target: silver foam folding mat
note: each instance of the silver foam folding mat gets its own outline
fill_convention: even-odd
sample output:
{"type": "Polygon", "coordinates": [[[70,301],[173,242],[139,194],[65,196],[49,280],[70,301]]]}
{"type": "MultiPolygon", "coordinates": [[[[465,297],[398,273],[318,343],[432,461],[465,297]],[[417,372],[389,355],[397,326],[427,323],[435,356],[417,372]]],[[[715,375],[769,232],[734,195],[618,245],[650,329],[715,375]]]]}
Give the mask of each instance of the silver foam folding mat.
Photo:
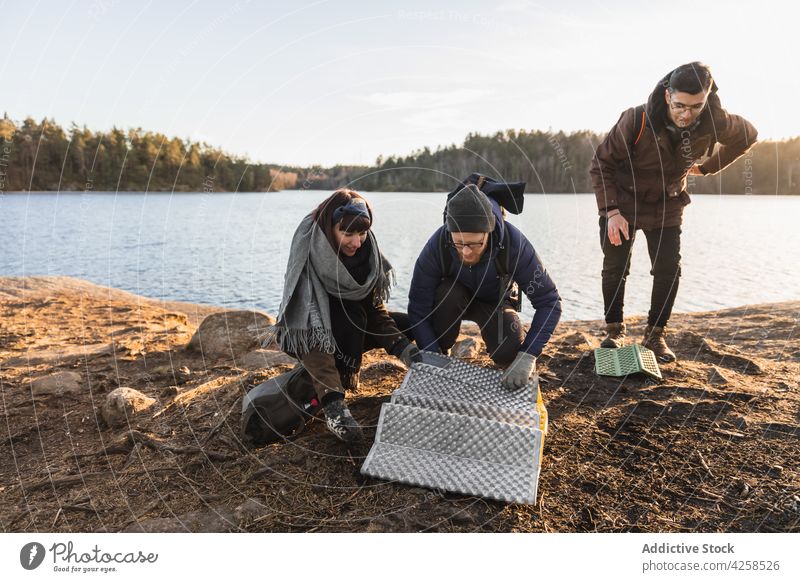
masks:
{"type": "Polygon", "coordinates": [[[379,478],[471,495],[486,497],[508,502],[535,503],[539,469],[539,451],[541,447],[541,433],[538,429],[492,421],[480,418],[402,405],[385,404],[381,410],[376,441],[362,469],[362,473],[379,478]]]}
{"type": "Polygon", "coordinates": [[[423,364],[414,364],[390,402],[382,406],[375,441],[361,470],[364,475],[410,484],[519,503],[535,503],[543,441],[539,411],[537,407],[538,383],[534,381],[512,393],[501,386],[501,372],[477,367],[442,355],[423,353],[423,364]]]}
{"type": "Polygon", "coordinates": [[[414,364],[412,374],[407,374],[400,388],[394,392],[391,399],[392,403],[423,407],[449,412],[477,416],[488,419],[539,428],[540,420],[536,404],[536,395],[532,383],[515,392],[510,392],[500,384],[501,373],[495,370],[484,369],[464,364],[469,370],[454,368],[443,369],[422,364],[414,364]]]}

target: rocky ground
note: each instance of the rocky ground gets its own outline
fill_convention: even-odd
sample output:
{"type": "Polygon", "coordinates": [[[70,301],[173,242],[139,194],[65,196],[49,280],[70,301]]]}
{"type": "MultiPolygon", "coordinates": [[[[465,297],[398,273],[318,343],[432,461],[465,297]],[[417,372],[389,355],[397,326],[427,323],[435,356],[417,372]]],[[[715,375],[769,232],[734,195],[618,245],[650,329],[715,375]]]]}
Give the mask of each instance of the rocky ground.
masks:
{"type": "MultiPolygon", "coordinates": [[[[0,531],[504,531],[792,532],[800,530],[800,338],[797,331],[800,302],[750,306],[713,312],[676,315],[670,337],[680,361],[662,367],[663,381],[638,375],[620,379],[595,375],[592,351],[601,337],[601,322],[562,322],[538,367],[550,419],[537,505],[514,505],[362,478],[358,470],[369,447],[351,452],[314,421],[297,440],[253,450],[243,448],[238,438],[240,401],[247,389],[291,367],[292,361],[278,352],[259,349],[254,336],[272,320],[256,313],[216,315],[219,326],[188,346],[201,321],[222,310],[213,307],[157,301],[63,277],[0,278],[0,458],[0,531]],[[109,394],[121,387],[137,390],[139,412],[106,405],[109,394]]],[[[349,396],[354,414],[373,433],[380,408],[404,377],[402,365],[389,365],[386,355],[375,350],[366,356],[360,391],[349,396]]],[[[489,359],[466,350],[465,357],[478,365],[491,366],[489,359]]],[[[642,321],[632,321],[633,334],[642,333],[642,321]]]]}

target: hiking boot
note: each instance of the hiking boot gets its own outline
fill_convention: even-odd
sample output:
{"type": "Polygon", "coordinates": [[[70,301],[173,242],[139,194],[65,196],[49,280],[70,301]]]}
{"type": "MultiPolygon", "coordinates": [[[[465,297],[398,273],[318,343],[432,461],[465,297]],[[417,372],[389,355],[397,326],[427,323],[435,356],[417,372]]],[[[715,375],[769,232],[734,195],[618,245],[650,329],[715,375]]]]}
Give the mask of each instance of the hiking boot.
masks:
{"type": "Polygon", "coordinates": [[[606,326],[607,335],[600,345],[603,348],[619,348],[624,347],[626,335],[626,325],[623,323],[608,323],[606,326]]]}
{"type": "Polygon", "coordinates": [[[643,346],[653,351],[658,360],[666,363],[675,361],[676,357],[674,353],[668,346],[665,340],[665,331],[664,327],[654,326],[647,326],[644,335],[643,346]]]}
{"type": "Polygon", "coordinates": [[[325,405],[323,409],[327,429],[338,438],[343,441],[350,444],[362,442],[364,438],[363,432],[361,427],[353,417],[343,399],[340,398],[332,401],[325,405]]]}

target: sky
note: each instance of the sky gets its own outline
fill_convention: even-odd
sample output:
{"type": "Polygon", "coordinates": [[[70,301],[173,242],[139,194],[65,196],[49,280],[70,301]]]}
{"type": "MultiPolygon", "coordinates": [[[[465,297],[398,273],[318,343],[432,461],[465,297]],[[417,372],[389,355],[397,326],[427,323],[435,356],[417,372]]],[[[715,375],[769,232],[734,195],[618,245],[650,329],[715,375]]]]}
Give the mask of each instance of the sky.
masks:
{"type": "Polygon", "coordinates": [[[304,166],[373,163],[379,155],[405,155],[419,148],[462,143],[467,133],[521,130],[607,131],[625,108],[644,102],[659,78],[679,64],[700,59],[712,67],[724,107],[753,121],[763,140],[800,136],[800,117],[794,110],[800,96],[800,52],[795,43],[800,7],[792,2],[564,1],[362,2],[329,0],[282,2],[230,1],[158,2],[113,0],[0,2],[0,74],[2,109],[13,119],[50,117],[66,128],[73,122],[97,130],[136,127],[208,143],[257,162],[304,166]]]}

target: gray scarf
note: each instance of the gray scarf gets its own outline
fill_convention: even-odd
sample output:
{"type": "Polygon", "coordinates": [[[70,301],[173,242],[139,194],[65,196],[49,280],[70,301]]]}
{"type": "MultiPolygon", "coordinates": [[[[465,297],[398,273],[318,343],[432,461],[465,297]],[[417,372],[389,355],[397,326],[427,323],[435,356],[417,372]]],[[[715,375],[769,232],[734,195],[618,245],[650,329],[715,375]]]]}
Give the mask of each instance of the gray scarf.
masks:
{"type": "Polygon", "coordinates": [[[309,214],[302,220],[293,237],[290,250],[281,305],[276,325],[267,330],[263,345],[268,345],[274,339],[282,351],[301,357],[314,348],[327,353],[336,352],[336,344],[331,328],[329,294],[344,300],[358,301],[367,297],[376,287],[379,298],[383,301],[388,300],[393,268],[380,252],[377,242],[371,230],[367,232],[371,243],[370,272],[364,284],[359,285],[348,272],[323,232],[309,214]]]}

